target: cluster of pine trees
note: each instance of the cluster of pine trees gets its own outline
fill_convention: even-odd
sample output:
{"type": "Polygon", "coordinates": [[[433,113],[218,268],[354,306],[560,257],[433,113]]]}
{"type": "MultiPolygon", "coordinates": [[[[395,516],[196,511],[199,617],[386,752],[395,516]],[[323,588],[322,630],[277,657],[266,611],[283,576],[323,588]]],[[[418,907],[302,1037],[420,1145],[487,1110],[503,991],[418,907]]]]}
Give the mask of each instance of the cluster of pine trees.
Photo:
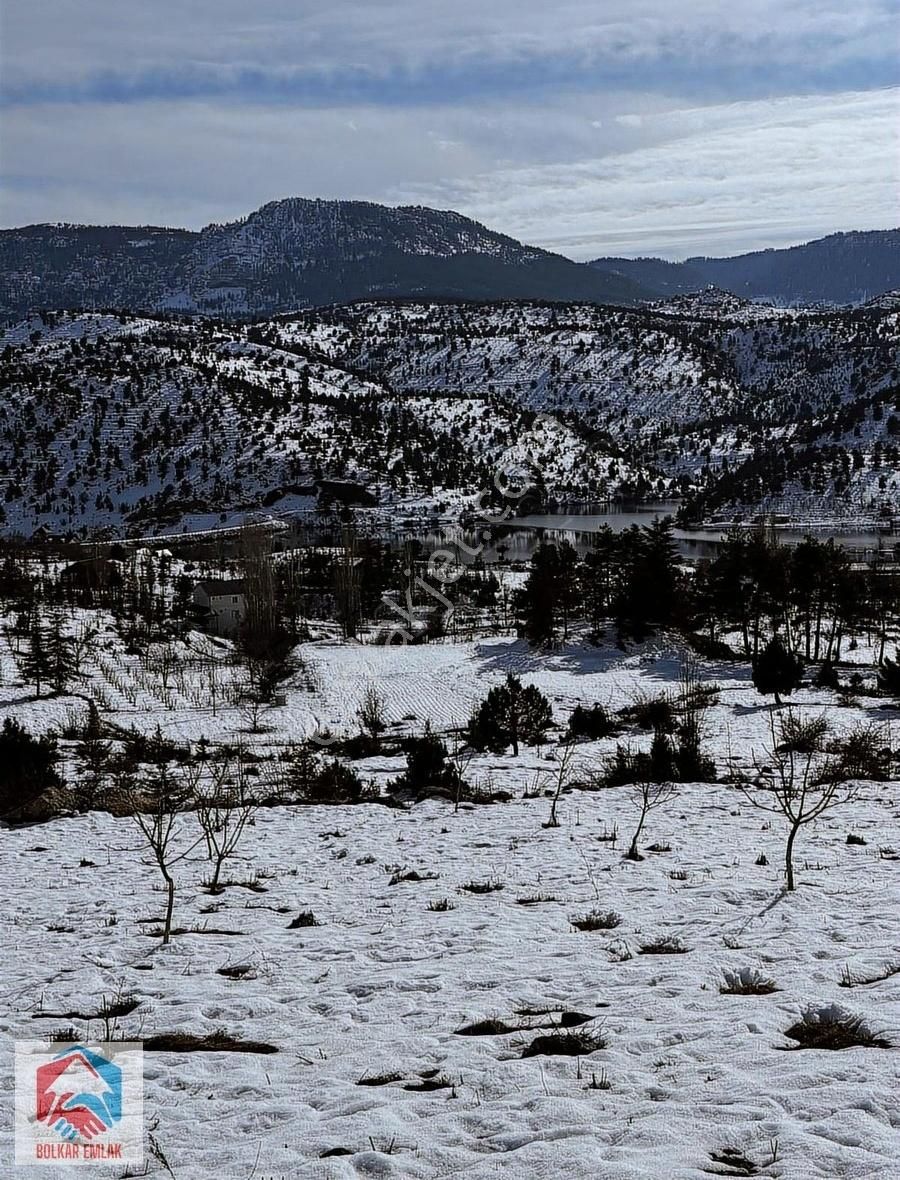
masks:
{"type": "Polygon", "coordinates": [[[566,639],[574,622],[589,623],[597,632],[613,624],[620,640],[640,640],[656,629],[673,628],[692,635],[709,654],[737,654],[756,661],[775,635],[788,653],[828,665],[840,659],[850,635],[866,631],[874,638],[878,666],[884,665],[888,636],[900,624],[900,568],[890,565],[856,569],[841,546],[808,538],[793,547],[777,545],[762,531],[736,531],[728,536],[713,558],[690,570],[679,560],[670,520],[660,520],[642,529],[636,527],[618,534],[606,529],[597,534],[592,549],[582,558],[568,542],[542,545],[533,555],[527,580],[515,602],[523,634],[537,647],[566,639]]]}

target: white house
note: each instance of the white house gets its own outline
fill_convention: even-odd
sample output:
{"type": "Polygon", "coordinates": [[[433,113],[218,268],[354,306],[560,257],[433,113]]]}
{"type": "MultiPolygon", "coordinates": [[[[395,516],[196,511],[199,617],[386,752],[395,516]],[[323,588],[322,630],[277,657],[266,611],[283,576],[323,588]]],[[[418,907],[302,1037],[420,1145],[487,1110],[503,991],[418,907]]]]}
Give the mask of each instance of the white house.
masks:
{"type": "Polygon", "coordinates": [[[244,590],[244,583],[242,579],[210,579],[199,583],[193,590],[193,602],[199,609],[204,627],[215,635],[230,636],[236,634],[246,614],[246,602],[244,590]]]}

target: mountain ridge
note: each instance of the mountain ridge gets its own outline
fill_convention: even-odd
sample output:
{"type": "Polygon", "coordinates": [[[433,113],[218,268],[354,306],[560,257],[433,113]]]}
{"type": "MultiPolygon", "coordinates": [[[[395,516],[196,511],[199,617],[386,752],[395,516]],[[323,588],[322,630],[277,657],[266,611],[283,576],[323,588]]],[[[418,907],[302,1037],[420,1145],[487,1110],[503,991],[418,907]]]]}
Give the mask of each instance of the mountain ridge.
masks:
{"type": "Polygon", "coordinates": [[[291,197],[268,202],[236,221],[213,222],[198,231],[169,226],[81,225],[74,223],[43,223],[0,230],[0,318],[10,321],[43,310],[120,309],[136,313],[175,311],[246,319],[371,298],[421,298],[484,301],[510,299],[580,302],[630,306],[717,287],[746,299],[789,305],[860,304],[900,287],[900,229],[842,232],[787,249],[769,249],[723,258],[699,256],[678,263],[656,258],[602,258],[584,264],[516,239],[457,212],[420,205],[388,206],[370,201],[291,197]]]}
{"type": "Polygon", "coordinates": [[[603,256],[587,264],[658,289],[662,297],[696,292],[709,284],[750,300],[768,300],[784,306],[826,303],[837,305],[862,304],[900,286],[900,228],[865,231],[841,231],[791,247],[764,249],[726,257],[694,256],[678,263],[651,256],[632,259],[603,256]]]}
{"type": "Polygon", "coordinates": [[[88,310],[100,307],[137,311],[175,311],[249,317],[362,298],[422,296],[467,299],[524,298],[574,300],[634,304],[654,294],[625,277],[610,275],[490,229],[458,213],[419,206],[390,207],[371,202],[294,198],[267,203],[238,221],[211,224],[198,231],[151,227],[115,227],[42,225],[0,230],[0,315],[13,319],[40,310],[88,310]]]}

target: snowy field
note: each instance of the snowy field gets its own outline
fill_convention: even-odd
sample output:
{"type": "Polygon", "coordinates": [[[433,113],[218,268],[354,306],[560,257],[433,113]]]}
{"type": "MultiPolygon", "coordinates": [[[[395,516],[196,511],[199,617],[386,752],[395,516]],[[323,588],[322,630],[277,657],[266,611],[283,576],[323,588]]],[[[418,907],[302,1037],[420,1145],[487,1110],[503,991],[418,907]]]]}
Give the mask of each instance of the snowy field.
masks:
{"type": "MultiPolygon", "coordinates": [[[[106,722],[152,734],[159,725],[164,735],[183,741],[235,741],[264,754],[316,735],[349,736],[359,732],[357,712],[369,687],[377,689],[390,734],[421,733],[427,721],[437,733],[466,724],[475,705],[511,672],[539,688],[552,703],[555,721],[563,726],[574,706],[598,703],[613,712],[640,699],[678,692],[684,660],[690,659],[702,683],[719,688],[719,702],[705,712],[704,735],[709,752],[722,767],[731,758],[747,766],[770,740],[770,699],[759,696],[751,682],[749,665],[740,662],[696,661],[684,643],[662,639],[630,646],[628,653],[575,640],[550,653],[535,651],[524,641],[505,636],[417,645],[355,644],[324,638],[297,647],[298,669],[284,687],[286,704],[267,708],[261,713],[262,734],[249,733],[246,710],[232,700],[241,683],[230,644],[196,632],[173,645],[152,645],[148,660],[128,653],[111,620],[98,630],[96,663],[88,667],[78,697],[33,697],[33,690],[22,682],[9,636],[0,633],[0,710],[40,733],[85,713],[87,700],[93,700],[106,722]],[[175,668],[164,678],[157,661],[164,646],[174,656],[175,668]]],[[[889,740],[900,723],[900,712],[882,699],[862,700],[863,708],[845,706],[832,691],[803,687],[788,702],[806,715],[823,715],[837,734],[865,720],[881,724],[889,740]]],[[[858,665],[873,686],[872,652],[861,638],[857,649],[846,652],[847,662],[858,665]]],[[[581,757],[600,757],[615,750],[616,738],[581,747],[581,757]]],[[[649,734],[625,734],[635,748],[649,743],[649,734]]],[[[511,759],[499,762],[501,773],[525,763],[511,759]]]]}
{"type": "MultiPolygon", "coordinates": [[[[139,1005],[117,1025],[127,1039],[177,1032],[229,1034],[274,1045],[275,1054],[146,1053],[146,1118],[171,1172],[152,1156],[147,1175],[179,1177],[495,1177],[694,1178],[717,1168],[710,1153],[739,1148],[769,1177],[895,1177],[900,1149],[897,1052],[877,1049],[797,1050],[784,1034],[807,1006],[841,1005],[900,1037],[900,976],[848,990],[841,975],[868,976],[897,961],[897,862],[878,853],[898,832],[895,784],[879,786],[801,840],[798,892],[784,896],[778,871],[784,834],[731,788],[686,785],[667,811],[655,813],[646,839],[672,846],[636,865],[598,836],[615,826],[626,836],[635,819],[626,789],[565,796],[559,829],[544,829],[546,798],[460,811],[429,802],[406,814],[381,807],[283,808],[261,811],[228,875],[266,892],[233,886],[215,900],[197,886],[209,866],[191,859],[180,865],[176,925],[234,933],[186,933],[161,948],[144,921],[162,910],[154,871],[143,866],[132,822],[97,813],[3,833],[0,870],[15,904],[3,912],[5,965],[1,1028],[10,1041],[74,1025],[82,1035],[100,1034],[100,1023],[60,1016],[97,1010],[103,998],[133,997],[139,1005]],[[607,1046],[580,1057],[522,1055],[566,1010],[592,1018],[576,1031],[598,1034],[607,1046]],[[771,995],[720,995],[724,970],[756,967],[780,988],[771,995]],[[577,932],[569,921],[597,908],[618,912],[622,924],[607,932],[577,932]],[[499,1035],[461,1036],[456,1029],[492,1017],[522,1028],[499,1035]],[[639,948],[660,935],[676,935],[687,949],[684,954],[642,955],[639,948]],[[320,926],[287,929],[300,910],[311,910],[320,926]],[[503,888],[479,895],[461,887],[490,879],[503,888]],[[399,869],[437,878],[389,884],[399,869]],[[228,967],[247,968],[237,979],[218,974],[228,967]],[[415,1090],[425,1079],[438,1079],[440,1089],[415,1090]],[[846,846],[850,829],[869,843],[846,846]],[[429,910],[441,898],[455,908],[429,910]]],[[[2,1063],[2,1086],[10,1092],[11,1056],[2,1063]]],[[[8,1122],[0,1155],[11,1158],[8,1122]]],[[[45,1177],[65,1167],[20,1171],[45,1177]]]]}
{"type": "MultiPolygon", "coordinates": [[[[137,1005],[114,1023],[124,1039],[217,1032],[274,1046],[273,1053],[152,1051],[145,1054],[148,1176],[232,1180],[375,1177],[644,1178],[659,1180],[754,1174],[799,1180],[896,1177],[900,1150],[896,1049],[806,1050],[784,1035],[804,1012],[839,1004],[900,1046],[900,941],[897,924],[900,801],[896,783],[865,784],[857,800],[801,832],[795,853],[798,892],[783,894],[784,828],[731,786],[685,785],[665,809],[652,812],[641,844],[668,847],[637,864],[622,858],[637,817],[630,787],[563,795],[559,828],[548,830],[549,800],[542,795],[558,764],[557,736],[514,757],[481,754],[467,770],[469,781],[514,793],[513,802],[460,810],[434,800],[401,812],[377,805],[261,809],[223,876],[235,882],[215,898],[200,887],[210,868],[199,848],[177,866],[176,935],[168,947],[151,933],[164,901],[133,821],[94,813],[0,833],[0,871],[12,903],[2,914],[5,957],[0,1023],[8,1042],[74,1027],[80,1037],[103,1035],[100,1006],[118,999],[137,1005]],[[558,1031],[594,1039],[575,1055],[524,1055],[535,1039],[558,1031]],[[725,973],[756,969],[778,989],[766,995],[721,994],[725,973]],[[621,918],[609,930],[578,931],[571,922],[596,909],[621,918]],[[667,935],[680,939],[685,953],[646,954],[640,949],[667,935]],[[497,1019],[509,1030],[460,1036],[460,1027],[497,1019]],[[727,1163],[738,1150],[758,1171],[742,1173],[727,1163]],[[320,925],[288,928],[306,910],[320,925]],[[503,886],[487,892],[467,891],[472,882],[503,886]]],[[[575,705],[599,701],[612,710],[677,687],[683,653],[665,640],[625,653],[575,642],[545,656],[508,637],[411,647],[352,646],[324,638],[300,647],[303,663],[283,705],[265,713],[266,733],[241,735],[260,755],[324,728],[351,734],[366,686],[378,688],[391,734],[458,725],[510,670],[546,692],[561,724],[575,705]]],[[[180,656],[185,675],[166,680],[127,655],[110,631],[83,690],[110,722],[190,739],[232,740],[243,724],[241,709],[227,703],[228,666],[219,669],[216,707],[208,701],[209,664],[217,647],[192,634],[180,656]]],[[[724,771],[728,757],[746,766],[767,742],[769,710],[740,664],[702,663],[698,675],[720,687],[719,702],[704,713],[705,747],[724,771]]],[[[38,730],[60,725],[84,699],[28,700],[9,645],[2,649],[4,710],[38,730]]],[[[877,701],[850,708],[827,690],[802,689],[792,701],[840,731],[866,718],[897,724],[877,701]]],[[[358,762],[359,773],[382,784],[404,767],[402,756],[358,762]]],[[[578,745],[579,769],[595,770],[616,739],[578,745]]],[[[11,1158],[11,1111],[0,1132],[0,1158],[11,1158]]],[[[199,834],[190,814],[179,821],[184,848],[199,834]]],[[[12,1087],[12,1056],[6,1053],[0,1085],[12,1087]]],[[[32,1170],[36,1178],[68,1174],[55,1164],[32,1170]]]]}

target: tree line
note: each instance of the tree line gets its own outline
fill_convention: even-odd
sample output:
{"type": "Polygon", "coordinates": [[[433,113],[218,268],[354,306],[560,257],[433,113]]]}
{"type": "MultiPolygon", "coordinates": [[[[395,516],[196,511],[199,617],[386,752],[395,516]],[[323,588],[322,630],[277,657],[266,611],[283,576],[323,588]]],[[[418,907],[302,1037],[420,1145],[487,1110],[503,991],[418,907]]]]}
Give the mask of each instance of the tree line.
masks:
{"type": "Polygon", "coordinates": [[[809,537],[795,546],[779,545],[763,530],[733,530],[718,547],[715,556],[690,569],[679,557],[670,519],[661,519],[643,528],[634,527],[618,534],[606,527],[595,536],[591,550],[581,557],[568,541],[540,545],[532,557],[528,576],[515,601],[522,634],[535,646],[550,646],[568,637],[574,623],[588,623],[597,635],[613,625],[616,641],[642,640],[658,629],[674,629],[691,636],[701,653],[755,659],[775,635],[789,652],[824,665],[837,663],[860,633],[867,633],[875,645],[875,663],[884,666],[889,636],[900,624],[900,567],[888,564],[859,568],[838,544],[809,537]]]}

